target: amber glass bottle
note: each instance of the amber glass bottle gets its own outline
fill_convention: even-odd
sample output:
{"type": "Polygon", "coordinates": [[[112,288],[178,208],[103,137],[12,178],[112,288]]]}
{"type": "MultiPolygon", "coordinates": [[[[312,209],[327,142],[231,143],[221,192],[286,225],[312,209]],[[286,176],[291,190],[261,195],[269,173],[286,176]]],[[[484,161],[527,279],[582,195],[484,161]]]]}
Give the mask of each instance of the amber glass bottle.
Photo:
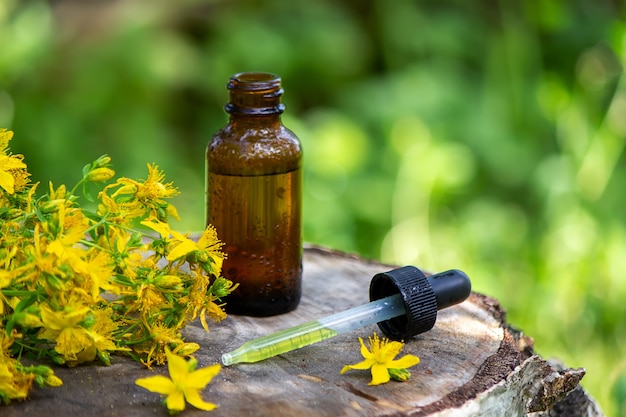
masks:
{"type": "Polygon", "coordinates": [[[302,175],[301,170],[302,156],[301,145],[295,134],[282,125],[281,116],[285,106],[280,102],[283,91],[280,78],[273,74],[257,72],[234,74],[227,85],[230,97],[225,109],[229,116],[229,123],[214,135],[208,145],[206,153],[207,171],[207,222],[215,226],[219,237],[225,244],[226,259],[221,272],[225,277],[240,285],[226,300],[226,308],[229,313],[257,316],[270,316],[294,310],[300,301],[302,278],[301,211],[302,175]]]}

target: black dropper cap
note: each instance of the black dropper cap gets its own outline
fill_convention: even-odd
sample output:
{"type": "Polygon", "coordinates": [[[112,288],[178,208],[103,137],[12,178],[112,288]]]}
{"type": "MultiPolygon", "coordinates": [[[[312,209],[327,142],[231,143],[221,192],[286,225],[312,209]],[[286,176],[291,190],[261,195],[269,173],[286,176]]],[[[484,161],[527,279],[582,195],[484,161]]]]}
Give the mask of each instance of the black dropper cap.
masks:
{"type": "Polygon", "coordinates": [[[400,293],[403,299],[405,307],[405,314],[382,322],[378,323],[379,328],[391,340],[405,340],[411,337],[429,330],[434,326],[438,310],[463,302],[471,293],[471,283],[468,276],[460,270],[451,270],[432,275],[428,277],[419,269],[413,266],[407,266],[375,275],[372,279],[370,285],[370,300],[373,301],[400,293]]]}

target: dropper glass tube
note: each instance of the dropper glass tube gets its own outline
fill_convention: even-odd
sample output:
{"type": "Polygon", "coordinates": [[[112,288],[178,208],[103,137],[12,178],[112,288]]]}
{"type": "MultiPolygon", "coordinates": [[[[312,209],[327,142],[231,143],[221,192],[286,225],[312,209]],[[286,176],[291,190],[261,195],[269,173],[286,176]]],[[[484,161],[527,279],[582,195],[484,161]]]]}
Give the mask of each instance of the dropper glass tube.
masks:
{"type": "Polygon", "coordinates": [[[333,337],[337,335],[399,316],[405,313],[404,303],[401,294],[397,294],[328,316],[318,320],[312,321],[281,331],[246,342],[240,347],[235,350],[222,355],[222,363],[226,366],[238,363],[253,363],[333,337]]]}

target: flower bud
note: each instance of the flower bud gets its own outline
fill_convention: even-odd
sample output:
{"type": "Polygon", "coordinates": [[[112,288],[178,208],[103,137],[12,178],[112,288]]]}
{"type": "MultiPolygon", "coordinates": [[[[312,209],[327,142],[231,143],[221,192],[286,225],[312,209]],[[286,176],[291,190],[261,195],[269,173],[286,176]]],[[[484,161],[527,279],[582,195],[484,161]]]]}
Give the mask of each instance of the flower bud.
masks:
{"type": "Polygon", "coordinates": [[[409,379],[411,375],[409,371],[406,369],[388,368],[388,371],[391,378],[395,380],[400,382],[404,382],[409,379]]]}
{"type": "Polygon", "coordinates": [[[34,371],[40,379],[38,382],[40,385],[44,385],[54,387],[62,386],[62,380],[55,375],[52,369],[45,365],[35,366],[34,371]]]}
{"type": "Polygon", "coordinates": [[[19,313],[14,313],[14,317],[17,322],[25,328],[36,328],[44,326],[39,317],[33,314],[24,312],[19,313]]]}
{"type": "Polygon", "coordinates": [[[99,167],[89,171],[85,177],[85,181],[96,182],[101,182],[110,180],[116,174],[112,169],[103,167],[99,167]]]}
{"type": "Polygon", "coordinates": [[[58,211],[59,207],[64,204],[65,204],[66,200],[64,199],[53,199],[55,200],[48,201],[41,205],[40,207],[40,211],[44,214],[49,214],[58,211]]]}
{"type": "Polygon", "coordinates": [[[5,211],[1,213],[0,214],[0,218],[1,218],[8,220],[14,220],[20,217],[26,213],[22,210],[17,208],[10,208],[5,211]]]}
{"type": "Polygon", "coordinates": [[[180,356],[187,356],[197,351],[200,347],[197,343],[189,342],[187,343],[183,343],[176,348],[176,354],[180,356]]]}
{"type": "Polygon", "coordinates": [[[161,275],[156,277],[154,281],[154,285],[160,288],[165,289],[174,289],[181,285],[182,281],[180,277],[175,275],[161,275]]]}
{"type": "Polygon", "coordinates": [[[63,385],[63,383],[61,379],[55,375],[54,374],[50,374],[45,377],[44,382],[45,385],[51,387],[58,387],[63,385]]]}
{"type": "Polygon", "coordinates": [[[110,157],[107,155],[103,155],[98,158],[98,159],[94,161],[93,166],[95,168],[105,167],[111,163],[111,157],[110,157]]]}
{"type": "Polygon", "coordinates": [[[51,181],[49,184],[49,196],[51,200],[60,199],[65,199],[66,197],[67,191],[66,187],[63,183],[55,190],[53,185],[51,181]]]}

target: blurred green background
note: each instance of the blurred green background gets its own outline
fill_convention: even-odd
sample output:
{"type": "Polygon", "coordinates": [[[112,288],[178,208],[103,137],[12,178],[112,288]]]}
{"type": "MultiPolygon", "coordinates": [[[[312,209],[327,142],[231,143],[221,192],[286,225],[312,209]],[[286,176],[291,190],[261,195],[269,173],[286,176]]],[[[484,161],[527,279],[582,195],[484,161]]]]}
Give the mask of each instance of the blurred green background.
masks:
{"type": "Polygon", "coordinates": [[[225,123],[226,81],[232,73],[249,70],[270,71],[283,76],[286,125],[299,135],[305,149],[304,240],[396,264],[415,264],[431,270],[461,268],[472,277],[475,290],[497,298],[508,312],[510,322],[534,338],[538,354],[588,369],[582,385],[599,401],[606,415],[626,415],[626,206],[624,141],[626,137],[626,40],[625,5],[611,0],[466,1],[462,0],[384,1],[122,0],[0,0],[0,126],[16,131],[12,152],[24,154],[35,181],[74,184],[83,165],[105,152],[111,155],[119,175],[145,179],[147,162],[156,162],[183,192],[175,201],[182,218],[180,231],[203,228],[204,148],[211,135],[225,123]]]}

